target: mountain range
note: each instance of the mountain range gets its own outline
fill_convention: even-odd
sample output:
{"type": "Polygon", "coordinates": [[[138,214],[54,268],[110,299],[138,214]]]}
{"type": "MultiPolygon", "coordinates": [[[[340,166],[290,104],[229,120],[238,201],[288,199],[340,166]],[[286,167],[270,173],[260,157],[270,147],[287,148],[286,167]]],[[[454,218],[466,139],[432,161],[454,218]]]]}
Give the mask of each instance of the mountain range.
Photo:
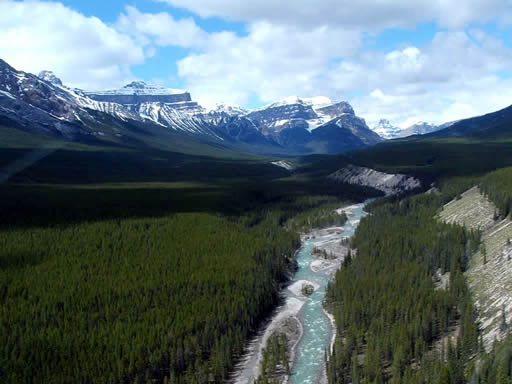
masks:
{"type": "Polygon", "coordinates": [[[420,121],[404,129],[402,129],[399,127],[392,125],[389,120],[381,119],[377,125],[372,128],[374,132],[378,133],[381,137],[387,139],[404,138],[417,135],[424,135],[436,132],[444,129],[449,127],[458,121],[449,122],[437,125],[431,123],[425,122],[420,121]]]}
{"type": "Polygon", "coordinates": [[[135,126],[150,131],[153,136],[163,128],[219,146],[259,153],[280,154],[335,153],[375,144],[382,141],[381,137],[370,129],[347,102],[335,102],[325,97],[308,98],[290,97],[257,110],[249,111],[237,106],[221,104],[208,111],[192,99],[189,92],[152,86],[140,81],[131,83],[120,89],[105,91],[88,91],[66,87],[58,77],[50,71],[43,71],[38,76],[16,70],[4,61],[0,60],[0,121],[2,125],[19,128],[34,133],[39,133],[77,140],[104,140],[116,142],[130,140],[135,126]]]}

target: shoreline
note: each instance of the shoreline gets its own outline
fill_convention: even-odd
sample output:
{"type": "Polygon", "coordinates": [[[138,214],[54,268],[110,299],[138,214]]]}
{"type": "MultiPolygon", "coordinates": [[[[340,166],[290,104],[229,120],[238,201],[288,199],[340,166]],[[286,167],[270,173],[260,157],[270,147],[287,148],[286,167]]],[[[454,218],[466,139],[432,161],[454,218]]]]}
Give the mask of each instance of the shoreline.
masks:
{"type": "MultiPolygon", "coordinates": [[[[347,213],[347,222],[342,226],[331,226],[320,228],[314,228],[307,232],[299,232],[301,244],[293,254],[294,271],[290,271],[289,279],[281,287],[281,294],[284,299],[283,303],[277,307],[262,328],[249,343],[243,358],[241,358],[236,369],[228,382],[236,384],[244,384],[251,383],[258,378],[261,372],[261,366],[264,350],[270,337],[277,333],[286,333],[290,343],[288,347],[290,372],[296,368],[298,347],[304,336],[304,325],[300,319],[299,314],[310,297],[303,294],[300,286],[306,283],[312,285],[315,291],[321,287],[316,282],[303,279],[294,280],[299,268],[298,255],[304,248],[307,241],[312,242],[314,248],[327,251],[333,258],[324,258],[317,254],[311,253],[311,259],[301,268],[308,268],[314,273],[325,273],[328,277],[329,281],[333,279],[335,273],[340,267],[344,258],[347,254],[349,247],[340,243],[341,238],[350,237],[342,235],[347,232],[346,225],[350,229],[358,224],[353,218],[353,210],[361,206],[358,203],[335,210],[347,213]],[[332,239],[324,237],[336,237],[332,239]]],[[[322,311],[327,318],[331,333],[328,346],[330,354],[332,352],[337,334],[334,316],[326,310],[322,302],[322,311]]],[[[327,375],[325,362],[321,373],[316,381],[321,384],[327,384],[327,375]]],[[[291,383],[291,375],[283,374],[279,376],[282,384],[287,384],[291,383]]]]}

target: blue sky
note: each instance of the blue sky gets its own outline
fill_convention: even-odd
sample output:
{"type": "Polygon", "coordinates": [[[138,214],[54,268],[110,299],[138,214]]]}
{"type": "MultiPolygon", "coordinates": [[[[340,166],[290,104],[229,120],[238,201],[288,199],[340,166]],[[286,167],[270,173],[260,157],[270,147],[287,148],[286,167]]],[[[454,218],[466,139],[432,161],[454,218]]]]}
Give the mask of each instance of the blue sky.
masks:
{"type": "Polygon", "coordinates": [[[348,100],[370,126],[382,118],[403,126],[421,120],[439,123],[489,112],[512,104],[512,4],[510,0],[473,0],[462,3],[449,0],[362,0],[341,6],[338,0],[315,2],[304,0],[241,2],[237,0],[77,0],[39,1],[0,0],[0,57],[19,69],[36,73],[43,69],[53,70],[67,85],[87,89],[114,88],[136,79],[190,91],[194,99],[207,107],[222,101],[253,108],[292,95],[308,97],[325,94],[335,100],[348,100]]]}

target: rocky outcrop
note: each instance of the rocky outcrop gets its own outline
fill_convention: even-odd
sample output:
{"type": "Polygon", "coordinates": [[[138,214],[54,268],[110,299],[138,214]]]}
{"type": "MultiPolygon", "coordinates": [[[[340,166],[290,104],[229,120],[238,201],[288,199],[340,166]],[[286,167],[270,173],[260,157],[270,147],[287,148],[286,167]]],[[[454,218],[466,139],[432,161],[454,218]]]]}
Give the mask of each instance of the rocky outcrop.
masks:
{"type": "Polygon", "coordinates": [[[478,187],[474,187],[459,196],[444,206],[438,218],[447,223],[462,225],[470,229],[481,229],[482,243],[479,249],[471,258],[468,269],[465,273],[474,302],[478,310],[478,318],[485,348],[489,350],[492,346],[495,339],[500,340],[507,334],[503,329],[510,325],[512,308],[512,221],[508,218],[503,219],[496,217],[497,209],[493,203],[480,193],[478,187]]]}
{"type": "Polygon", "coordinates": [[[180,90],[168,89],[149,85],[142,81],[137,81],[126,85],[121,89],[102,91],[83,91],[84,95],[94,100],[107,102],[111,102],[126,105],[130,105],[150,102],[169,103],[188,103],[192,102],[194,105],[198,105],[192,101],[190,93],[180,90]]]}
{"type": "Polygon", "coordinates": [[[317,108],[317,113],[322,114],[328,116],[332,119],[342,115],[345,114],[355,115],[355,113],[352,107],[349,103],[345,102],[338,102],[340,103],[336,103],[323,107],[321,107],[317,108]]]}
{"type": "Polygon", "coordinates": [[[61,86],[63,86],[63,84],[61,80],[51,71],[50,71],[44,70],[46,71],[41,71],[38,76],[41,79],[50,83],[54,85],[61,86]]]}
{"type": "Polygon", "coordinates": [[[421,182],[417,178],[402,174],[389,174],[377,171],[373,169],[353,165],[349,165],[333,173],[328,176],[330,179],[346,183],[372,187],[381,191],[387,194],[398,194],[415,189],[421,186],[421,182]]]}

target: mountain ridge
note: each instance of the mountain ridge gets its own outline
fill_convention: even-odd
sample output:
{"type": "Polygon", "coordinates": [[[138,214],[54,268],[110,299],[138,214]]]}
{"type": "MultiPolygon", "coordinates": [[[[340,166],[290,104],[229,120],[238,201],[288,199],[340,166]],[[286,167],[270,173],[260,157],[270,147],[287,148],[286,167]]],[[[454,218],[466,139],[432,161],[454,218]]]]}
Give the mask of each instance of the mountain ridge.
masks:
{"type": "Polygon", "coordinates": [[[350,150],[374,144],[382,140],[369,129],[364,120],[356,115],[351,105],[345,101],[337,102],[323,96],[310,98],[290,97],[256,110],[246,110],[236,105],[220,104],[210,111],[193,101],[189,92],[150,85],[141,81],[132,82],[119,89],[103,91],[89,91],[68,88],[52,71],[41,71],[40,77],[16,70],[3,60],[0,64],[0,118],[10,124],[17,124],[30,131],[67,137],[96,136],[101,139],[110,136],[123,137],[124,123],[156,124],[187,135],[200,136],[214,143],[227,143],[253,146],[255,151],[291,153],[331,153],[350,150]],[[114,132],[110,128],[110,124],[115,127],[114,132]]]}

